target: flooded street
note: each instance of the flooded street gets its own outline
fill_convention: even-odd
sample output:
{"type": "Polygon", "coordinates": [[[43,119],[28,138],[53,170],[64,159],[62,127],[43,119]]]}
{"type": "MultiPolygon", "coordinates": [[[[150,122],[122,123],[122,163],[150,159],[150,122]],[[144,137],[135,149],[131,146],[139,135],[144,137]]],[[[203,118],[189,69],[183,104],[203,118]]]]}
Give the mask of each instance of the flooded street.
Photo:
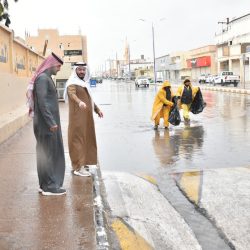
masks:
{"type": "MultiPolygon", "coordinates": [[[[136,230],[156,249],[165,249],[164,246],[171,245],[173,249],[199,249],[198,245],[203,249],[214,250],[242,248],[250,240],[248,235],[243,236],[246,228],[250,229],[249,222],[243,223],[250,215],[244,212],[250,203],[248,196],[249,159],[250,141],[249,125],[250,100],[248,96],[232,93],[225,93],[217,91],[202,91],[207,105],[203,113],[196,115],[191,114],[191,121],[190,126],[185,126],[183,122],[178,127],[170,126],[170,130],[165,130],[162,123],[156,132],[153,128],[153,124],[150,120],[152,105],[156,92],[154,87],[136,89],[133,83],[106,81],[101,85],[100,83],[93,91],[95,101],[104,112],[104,120],[96,119],[96,129],[98,144],[100,168],[103,174],[109,202],[114,217],[125,218],[126,222],[136,230]],[[143,184],[129,173],[157,185],[159,191],[185,221],[195,235],[196,243],[194,239],[192,246],[178,245],[177,235],[170,244],[171,235],[166,235],[170,228],[161,229],[158,233],[166,232],[160,241],[155,235],[156,231],[149,229],[156,227],[146,223],[143,227],[148,228],[143,230],[141,225],[137,225],[138,219],[134,214],[143,214],[141,221],[150,218],[156,223],[159,219],[156,214],[149,214],[144,211],[145,206],[151,206],[158,201],[157,195],[146,198],[150,192],[148,187],[143,192],[143,184]],[[140,204],[144,198],[146,204],[140,204]],[[150,230],[150,238],[146,232],[150,230]],[[132,201],[126,197],[133,197],[132,201]],[[230,195],[230,189],[234,196],[230,195]]],[[[167,214],[179,218],[166,207],[166,212],[159,213],[162,221],[160,224],[163,228],[169,226],[169,217],[164,223],[164,218],[167,214]]],[[[185,238],[186,229],[181,235],[181,239],[185,238]]],[[[163,201],[158,206],[165,207],[163,201]]],[[[179,228],[178,223],[173,227],[179,228]]]]}
{"type": "Polygon", "coordinates": [[[154,131],[152,122],[150,120],[151,111],[155,93],[154,87],[136,89],[133,83],[129,83],[110,81],[105,81],[102,86],[100,83],[97,88],[93,89],[96,102],[103,111],[105,116],[103,120],[98,119],[96,124],[99,155],[99,160],[102,170],[110,170],[134,172],[142,172],[154,173],[163,169],[168,172],[176,172],[185,171],[193,169],[198,170],[218,168],[244,166],[248,166],[250,162],[248,155],[250,148],[250,122],[249,118],[250,108],[250,98],[244,95],[229,93],[207,91],[203,91],[203,95],[207,105],[203,113],[198,115],[191,115],[191,123],[190,127],[186,127],[183,122],[178,127],[170,126],[169,132],[164,130],[163,125],[158,131],[154,131]]]}

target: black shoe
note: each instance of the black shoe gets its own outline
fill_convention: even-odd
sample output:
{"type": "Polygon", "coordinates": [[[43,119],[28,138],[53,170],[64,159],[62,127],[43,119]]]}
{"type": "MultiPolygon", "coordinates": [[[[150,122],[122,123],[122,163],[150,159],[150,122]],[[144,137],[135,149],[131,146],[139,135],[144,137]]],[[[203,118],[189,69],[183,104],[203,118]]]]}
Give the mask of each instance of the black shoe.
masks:
{"type": "Polygon", "coordinates": [[[88,165],[84,165],[84,169],[87,171],[89,171],[89,166],[88,165]]]}
{"type": "Polygon", "coordinates": [[[185,125],[189,125],[190,123],[190,119],[186,118],[184,118],[184,123],[185,125]]]}
{"type": "Polygon", "coordinates": [[[155,125],[154,128],[154,130],[158,130],[158,125],[155,125]]]}
{"type": "Polygon", "coordinates": [[[49,189],[45,191],[42,191],[42,195],[47,196],[53,196],[51,195],[57,196],[66,194],[66,190],[62,188],[57,188],[59,189],[49,189]]]}

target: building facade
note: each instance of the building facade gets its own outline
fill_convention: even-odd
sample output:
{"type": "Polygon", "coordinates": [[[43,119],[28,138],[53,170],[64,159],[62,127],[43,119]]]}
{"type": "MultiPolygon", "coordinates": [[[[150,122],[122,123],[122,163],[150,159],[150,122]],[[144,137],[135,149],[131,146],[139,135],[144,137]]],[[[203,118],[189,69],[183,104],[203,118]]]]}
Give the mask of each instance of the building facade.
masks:
{"type": "Polygon", "coordinates": [[[169,81],[170,79],[170,55],[166,55],[156,58],[155,62],[155,66],[157,79],[162,79],[163,81],[168,79],[169,81]]]}
{"type": "Polygon", "coordinates": [[[153,67],[153,62],[152,62],[144,57],[144,55],[140,55],[142,56],[138,59],[132,59],[131,61],[130,56],[128,59],[125,55],[123,62],[120,67],[122,74],[123,77],[132,79],[132,80],[140,76],[144,76],[148,78],[153,79],[154,78],[153,67]]]}
{"type": "Polygon", "coordinates": [[[5,26],[0,24],[0,84],[1,88],[0,97],[0,143],[16,132],[20,128],[26,124],[29,120],[27,113],[28,113],[26,94],[28,84],[34,72],[44,59],[43,57],[28,48],[21,40],[14,37],[14,32],[5,26]]]}
{"type": "Polygon", "coordinates": [[[217,74],[216,55],[216,46],[214,45],[209,45],[207,46],[206,46],[188,51],[187,57],[186,60],[185,74],[190,77],[193,81],[197,81],[201,74],[210,75],[208,74],[213,75],[217,74]]]}
{"type": "Polygon", "coordinates": [[[16,39],[12,30],[8,29],[6,26],[0,25],[0,76],[1,82],[0,105],[0,115],[5,113],[10,112],[26,103],[26,98],[25,94],[29,80],[33,74],[36,70],[37,66],[40,65],[44,58],[35,52],[29,49],[25,44],[21,43],[20,39],[16,39]]]}
{"type": "Polygon", "coordinates": [[[73,63],[81,61],[88,62],[87,51],[87,40],[86,36],[78,35],[60,35],[57,29],[38,29],[38,36],[26,36],[26,42],[27,46],[41,55],[47,56],[53,52],[64,58],[64,62],[69,63],[73,63]]]}
{"type": "Polygon", "coordinates": [[[215,35],[215,39],[217,48],[217,68],[218,72],[223,71],[233,71],[235,74],[240,75],[241,82],[242,81],[250,82],[250,66],[249,62],[250,54],[250,13],[248,14],[231,20],[227,19],[221,32],[215,35]]]}
{"type": "Polygon", "coordinates": [[[63,95],[65,84],[71,73],[71,69],[73,64],[77,62],[88,62],[87,51],[87,40],[86,36],[78,35],[60,35],[57,29],[38,29],[38,36],[26,36],[26,43],[29,48],[41,55],[47,56],[53,52],[63,58],[64,64],[61,69],[58,73],[55,78],[56,84],[58,91],[58,95],[59,99],[63,99],[63,95]]]}
{"type": "Polygon", "coordinates": [[[173,83],[177,83],[187,78],[191,79],[193,81],[197,81],[201,74],[217,74],[216,59],[216,45],[209,45],[203,47],[187,51],[174,52],[164,56],[156,58],[156,69],[157,77],[162,79],[171,81],[173,83]]]}

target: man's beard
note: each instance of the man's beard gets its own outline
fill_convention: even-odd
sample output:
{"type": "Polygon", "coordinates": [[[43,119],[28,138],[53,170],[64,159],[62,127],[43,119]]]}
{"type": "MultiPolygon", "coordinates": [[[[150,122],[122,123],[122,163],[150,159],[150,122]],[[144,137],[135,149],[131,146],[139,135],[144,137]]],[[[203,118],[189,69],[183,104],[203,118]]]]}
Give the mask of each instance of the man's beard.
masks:
{"type": "Polygon", "coordinates": [[[82,76],[78,74],[76,75],[82,80],[84,80],[85,75],[82,76]]]}

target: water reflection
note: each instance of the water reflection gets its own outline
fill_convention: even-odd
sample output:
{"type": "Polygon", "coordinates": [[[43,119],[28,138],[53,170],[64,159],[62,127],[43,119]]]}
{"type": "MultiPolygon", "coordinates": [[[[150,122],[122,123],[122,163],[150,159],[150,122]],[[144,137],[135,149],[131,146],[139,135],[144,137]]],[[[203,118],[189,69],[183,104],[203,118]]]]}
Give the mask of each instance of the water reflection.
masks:
{"type": "Polygon", "coordinates": [[[204,130],[203,126],[199,125],[200,126],[186,127],[177,129],[161,131],[155,131],[155,136],[152,141],[154,149],[156,155],[160,161],[162,167],[167,167],[173,164],[175,164],[182,159],[191,160],[195,154],[200,152],[203,145],[204,139],[204,130]]]}

